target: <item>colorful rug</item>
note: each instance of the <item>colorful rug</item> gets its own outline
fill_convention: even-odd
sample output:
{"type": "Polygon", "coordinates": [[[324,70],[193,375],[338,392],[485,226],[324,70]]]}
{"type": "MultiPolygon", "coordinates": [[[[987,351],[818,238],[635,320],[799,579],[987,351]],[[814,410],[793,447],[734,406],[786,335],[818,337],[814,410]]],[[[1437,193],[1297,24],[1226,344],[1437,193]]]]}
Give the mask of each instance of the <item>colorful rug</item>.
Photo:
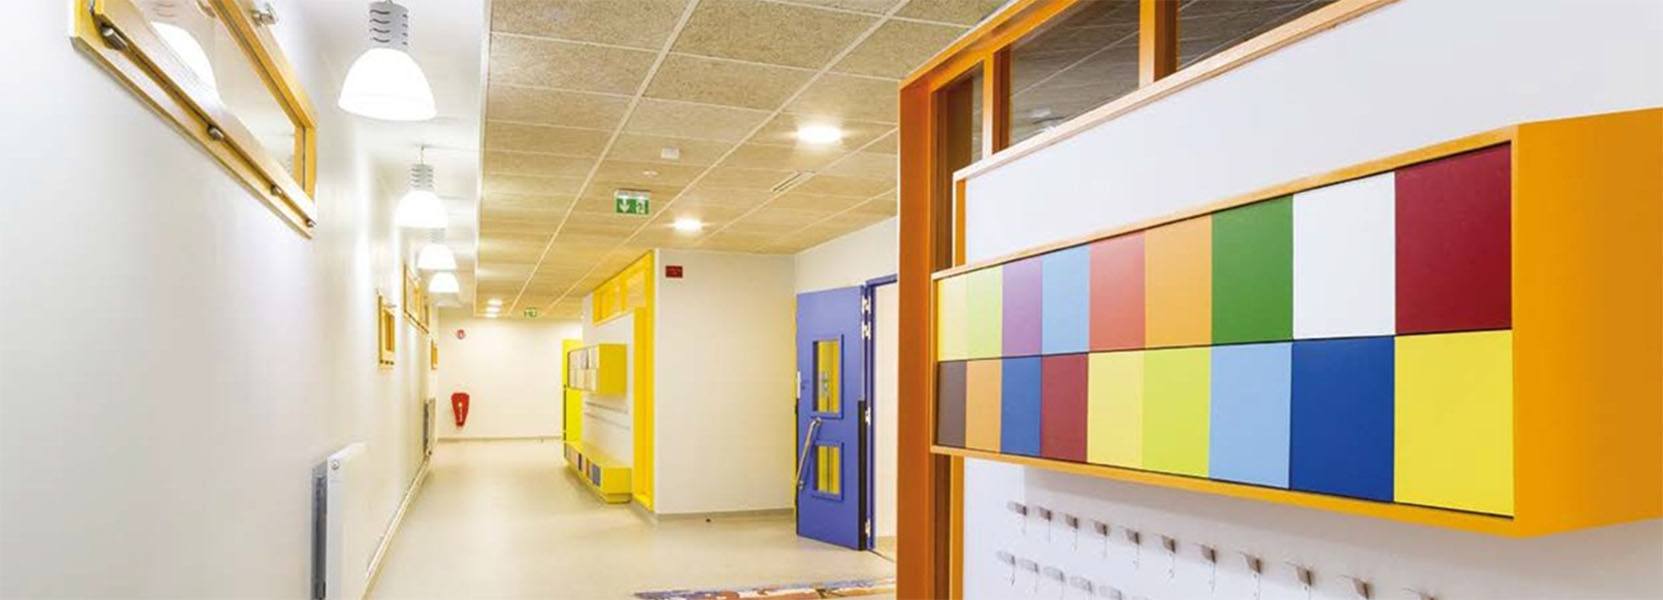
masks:
{"type": "Polygon", "coordinates": [[[894,578],[836,581],[830,582],[781,584],[742,588],[686,590],[673,590],[638,592],[635,597],[642,600],[719,600],[765,598],[775,600],[805,600],[869,596],[894,593],[894,578]]]}

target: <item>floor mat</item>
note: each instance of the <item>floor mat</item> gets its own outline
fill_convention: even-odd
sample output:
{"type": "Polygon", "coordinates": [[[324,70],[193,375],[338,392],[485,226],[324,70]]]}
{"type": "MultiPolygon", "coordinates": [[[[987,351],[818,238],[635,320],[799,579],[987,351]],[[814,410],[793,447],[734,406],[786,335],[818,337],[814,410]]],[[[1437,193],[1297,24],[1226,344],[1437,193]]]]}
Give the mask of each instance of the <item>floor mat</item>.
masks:
{"type": "Polygon", "coordinates": [[[869,596],[894,593],[895,578],[876,579],[854,580],[812,583],[797,583],[722,589],[675,590],[637,592],[634,597],[644,600],[717,600],[763,598],[782,600],[804,600],[869,596]]]}

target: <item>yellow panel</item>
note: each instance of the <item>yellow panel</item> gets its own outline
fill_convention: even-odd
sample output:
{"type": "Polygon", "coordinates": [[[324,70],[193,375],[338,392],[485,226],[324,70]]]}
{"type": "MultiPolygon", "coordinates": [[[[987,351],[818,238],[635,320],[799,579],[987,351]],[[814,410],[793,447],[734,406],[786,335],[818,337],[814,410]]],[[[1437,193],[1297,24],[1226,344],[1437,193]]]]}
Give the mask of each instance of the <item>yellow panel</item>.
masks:
{"type": "Polygon", "coordinates": [[[1002,356],[1002,279],[1002,268],[997,266],[976,271],[966,275],[967,339],[967,353],[970,358],[989,358],[1002,356]]]}
{"type": "MultiPolygon", "coordinates": [[[[571,389],[570,369],[562,369],[563,399],[563,439],[568,442],[575,442],[582,439],[582,405],[581,392],[571,389]]],[[[568,357],[568,365],[570,353],[579,348],[582,342],[576,339],[562,340],[562,357],[568,357]]]]}
{"type": "Polygon", "coordinates": [[[937,360],[962,360],[968,357],[968,327],[966,321],[968,306],[966,279],[962,277],[954,277],[938,281],[937,334],[937,360]]]}
{"type": "Polygon", "coordinates": [[[815,490],[821,493],[835,495],[841,493],[841,447],[833,445],[822,445],[816,447],[816,481],[815,490]]]}
{"type": "Polygon", "coordinates": [[[1147,351],[1144,358],[1143,467],[1151,470],[1202,477],[1207,476],[1209,471],[1211,350],[1206,347],[1147,351]]]}
{"type": "Polygon", "coordinates": [[[999,359],[970,361],[967,365],[966,372],[965,447],[994,451],[1001,449],[1002,395],[1002,363],[999,359]]]}
{"type": "Polygon", "coordinates": [[[815,357],[816,361],[814,397],[815,412],[837,414],[841,412],[841,390],[840,386],[841,372],[841,345],[838,339],[828,339],[815,341],[815,357]]]}
{"type": "Polygon", "coordinates": [[[1088,376],[1088,435],[1087,450],[1088,462],[1134,468],[1142,468],[1144,351],[1095,353],[1089,357],[1088,376]]]}
{"type": "Polygon", "coordinates": [[[1513,514],[1514,471],[1513,458],[1512,331],[1491,331],[1485,332],[1405,336],[1396,339],[1394,501],[1504,515],[1513,514]]]}

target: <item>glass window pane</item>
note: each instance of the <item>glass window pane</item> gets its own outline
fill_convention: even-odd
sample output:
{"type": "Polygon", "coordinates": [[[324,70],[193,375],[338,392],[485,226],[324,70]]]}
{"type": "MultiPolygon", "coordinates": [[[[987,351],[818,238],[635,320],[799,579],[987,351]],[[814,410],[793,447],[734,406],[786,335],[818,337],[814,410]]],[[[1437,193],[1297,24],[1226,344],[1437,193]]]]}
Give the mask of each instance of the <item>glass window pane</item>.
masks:
{"type": "Polygon", "coordinates": [[[1179,69],[1186,67],[1330,3],[1335,0],[1188,0],[1179,6],[1179,69]]]}
{"type": "Polygon", "coordinates": [[[1139,4],[1137,0],[1084,0],[1053,20],[1053,24],[1017,42],[1011,49],[1011,143],[1019,142],[1137,89],[1139,4]]]}
{"type": "Polygon", "coordinates": [[[816,366],[815,375],[815,412],[836,414],[841,412],[840,367],[840,339],[828,339],[815,341],[816,366]]]}
{"type": "Polygon", "coordinates": [[[138,3],[146,18],[162,40],[213,96],[217,97],[256,139],[258,143],[298,181],[303,179],[296,169],[296,137],[298,128],[241,45],[221,20],[195,0],[145,0],[138,3]]]}

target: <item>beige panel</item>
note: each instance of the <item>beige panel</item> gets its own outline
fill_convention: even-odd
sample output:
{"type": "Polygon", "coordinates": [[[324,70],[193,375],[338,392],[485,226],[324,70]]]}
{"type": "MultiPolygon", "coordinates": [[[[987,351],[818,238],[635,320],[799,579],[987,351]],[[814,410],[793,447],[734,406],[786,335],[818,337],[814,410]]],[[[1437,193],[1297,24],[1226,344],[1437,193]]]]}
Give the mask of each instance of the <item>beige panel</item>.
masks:
{"type": "Polygon", "coordinates": [[[686,203],[712,205],[746,209],[762,204],[773,196],[772,192],[765,189],[743,189],[711,185],[705,182],[701,182],[687,190],[678,203],[686,203]]]}
{"type": "Polygon", "coordinates": [[[742,234],[727,232],[720,232],[709,236],[702,242],[700,247],[706,249],[742,252],[763,252],[777,236],[742,234]]]}
{"type": "Polygon", "coordinates": [[[844,133],[844,138],[839,142],[829,145],[829,147],[844,150],[851,150],[861,147],[875,138],[895,129],[893,124],[849,120],[833,115],[805,114],[796,114],[784,113],[772,119],[757,132],[750,142],[777,145],[794,146],[802,143],[797,140],[796,133],[799,128],[806,125],[823,125],[827,124],[840,127],[844,133]]]}
{"type": "Polygon", "coordinates": [[[980,21],[1004,4],[1006,0],[910,0],[895,16],[964,25],[972,25],[980,21]]]}
{"type": "Polygon", "coordinates": [[[742,215],[750,209],[746,207],[742,207],[707,203],[698,201],[689,201],[684,198],[666,207],[663,211],[668,221],[677,218],[696,218],[706,223],[707,227],[719,225],[725,223],[742,215]]]}
{"type": "Polygon", "coordinates": [[[898,178],[898,160],[897,155],[866,152],[861,152],[848,155],[833,165],[822,170],[823,174],[856,177],[879,180],[894,181],[898,178]]]}
{"type": "Polygon", "coordinates": [[[900,79],[959,37],[966,29],[962,27],[901,21],[888,21],[833,67],[833,71],[900,79]]]}
{"type": "Polygon", "coordinates": [[[834,175],[817,175],[793,189],[793,191],[809,194],[840,195],[858,197],[862,199],[869,198],[893,188],[895,184],[892,180],[869,179],[834,175]]]}
{"type": "Polygon", "coordinates": [[[836,9],[848,10],[873,14],[883,14],[904,0],[794,0],[798,3],[836,9]]]}
{"type": "Polygon", "coordinates": [[[747,109],[719,107],[643,98],[623,130],[630,133],[727,141],[738,141],[742,139],[768,116],[769,112],[747,109]]]}
{"type": "Polygon", "coordinates": [[[535,153],[529,153],[487,150],[483,153],[482,170],[486,174],[528,175],[579,178],[586,177],[591,168],[596,163],[595,159],[535,153]]]}
{"type": "Polygon", "coordinates": [[[713,164],[723,156],[734,144],[727,142],[633,134],[622,134],[614,142],[608,154],[608,159],[654,162],[665,162],[683,165],[706,166],[713,164]],[[667,147],[679,150],[679,158],[669,159],[663,157],[663,150],[667,147]]]}
{"type": "Polygon", "coordinates": [[[894,155],[898,155],[899,151],[898,142],[898,131],[890,130],[892,131],[870,145],[866,146],[864,150],[866,152],[880,153],[894,155]]]}
{"type": "Polygon", "coordinates": [[[803,144],[787,146],[744,144],[735,149],[723,164],[729,166],[790,171],[800,170],[815,171],[822,169],[844,154],[840,149],[828,146],[814,146],[803,144]]]}
{"type": "Polygon", "coordinates": [[[494,283],[511,282],[520,283],[532,275],[534,263],[517,263],[497,262],[480,265],[474,272],[474,276],[477,283],[482,286],[494,283]]]}
{"type": "Polygon", "coordinates": [[[817,69],[822,67],[876,21],[874,17],[756,0],[702,0],[675,43],[673,51],[710,56],[817,69]]]}
{"type": "Polygon", "coordinates": [[[799,89],[814,74],[808,71],[682,55],[670,55],[665,60],[646,90],[647,97],[756,109],[774,109],[799,89]]]}
{"type": "Polygon", "coordinates": [[[480,224],[482,231],[480,235],[480,239],[506,234],[531,234],[552,235],[557,231],[564,219],[564,211],[547,211],[537,220],[519,220],[482,217],[480,224]]]}
{"type": "Polygon", "coordinates": [[[714,168],[700,180],[700,185],[716,188],[731,188],[757,190],[768,190],[788,177],[792,175],[792,171],[776,170],[753,169],[725,166],[720,166],[714,168]]]}
{"type": "Polygon", "coordinates": [[[827,195],[801,192],[799,187],[773,200],[767,207],[818,211],[828,215],[854,206],[866,200],[864,197],[827,195]]]}
{"type": "Polygon", "coordinates": [[[530,195],[506,193],[489,193],[482,196],[481,203],[481,211],[489,209],[541,211],[550,210],[564,210],[576,199],[572,196],[556,196],[530,195]]]}
{"type": "Polygon", "coordinates": [[[487,174],[482,176],[484,192],[488,195],[509,194],[540,196],[566,196],[578,194],[582,186],[584,179],[569,177],[547,177],[499,174],[487,174]]]}
{"type": "Polygon", "coordinates": [[[519,36],[498,34],[491,36],[488,74],[490,82],[633,95],[647,74],[656,56],[654,52],[519,36]]]}
{"type": "Polygon", "coordinates": [[[776,203],[757,210],[744,217],[737,225],[743,225],[742,229],[752,231],[766,229],[771,230],[777,236],[817,222],[833,215],[839,209],[827,207],[823,208],[804,206],[777,206],[776,203]]]}
{"type": "Polygon", "coordinates": [[[787,107],[786,112],[885,123],[895,123],[897,119],[898,84],[894,81],[831,73],[827,73],[815,82],[787,107]]]}
{"type": "Polygon", "coordinates": [[[501,150],[537,152],[574,156],[597,157],[605,148],[610,132],[596,129],[585,129],[488,121],[484,125],[484,142],[486,150],[501,150]]]}
{"type": "Polygon", "coordinates": [[[649,188],[684,187],[705,168],[671,163],[652,163],[610,159],[602,162],[596,174],[597,181],[602,181],[626,184],[631,187],[649,188]]]}
{"type": "Polygon", "coordinates": [[[612,2],[592,0],[492,0],[491,30],[536,35],[573,40],[596,42],[656,50],[662,47],[684,9],[687,0],[633,0],[612,2]]]}
{"type": "Polygon", "coordinates": [[[487,86],[486,119],[492,119],[599,129],[612,129],[623,118],[628,104],[628,98],[575,92],[565,92],[497,84],[487,86]]]}

